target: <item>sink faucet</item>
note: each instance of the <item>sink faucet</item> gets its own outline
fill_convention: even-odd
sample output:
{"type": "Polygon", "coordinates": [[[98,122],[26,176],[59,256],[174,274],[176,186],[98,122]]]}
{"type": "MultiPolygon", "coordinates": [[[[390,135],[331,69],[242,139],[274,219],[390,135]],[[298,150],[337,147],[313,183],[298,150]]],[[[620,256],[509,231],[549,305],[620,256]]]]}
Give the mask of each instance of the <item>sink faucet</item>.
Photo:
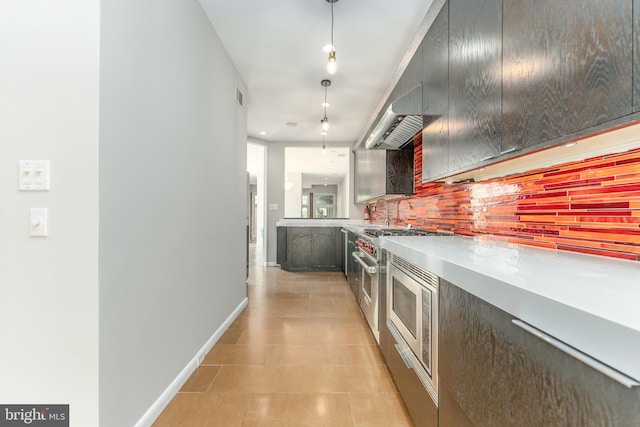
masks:
{"type": "Polygon", "coordinates": [[[380,201],[384,201],[386,205],[385,225],[386,226],[388,227],[390,225],[389,216],[389,205],[388,200],[384,199],[377,199],[373,207],[374,211],[377,211],[377,206],[380,201]]]}

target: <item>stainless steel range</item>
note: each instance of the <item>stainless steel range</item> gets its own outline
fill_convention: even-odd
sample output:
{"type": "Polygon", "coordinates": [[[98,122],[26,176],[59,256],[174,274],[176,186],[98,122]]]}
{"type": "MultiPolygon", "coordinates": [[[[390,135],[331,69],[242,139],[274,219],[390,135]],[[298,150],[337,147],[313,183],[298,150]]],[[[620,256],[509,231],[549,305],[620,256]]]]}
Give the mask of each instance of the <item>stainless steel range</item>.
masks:
{"type": "Polygon", "coordinates": [[[363,313],[377,342],[380,343],[379,306],[379,292],[384,291],[380,278],[381,274],[386,267],[386,252],[380,248],[378,238],[381,236],[395,236],[402,235],[419,236],[440,235],[444,233],[418,229],[402,228],[366,228],[358,234],[356,242],[358,249],[351,254],[362,266],[359,294],[360,306],[363,313]]]}

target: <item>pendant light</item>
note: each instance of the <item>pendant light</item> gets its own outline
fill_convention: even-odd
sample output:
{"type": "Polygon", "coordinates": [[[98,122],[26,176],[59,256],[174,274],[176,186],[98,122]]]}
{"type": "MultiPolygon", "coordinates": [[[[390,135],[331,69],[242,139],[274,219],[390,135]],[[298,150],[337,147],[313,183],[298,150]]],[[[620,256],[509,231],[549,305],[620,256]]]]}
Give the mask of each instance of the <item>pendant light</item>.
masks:
{"type": "Polygon", "coordinates": [[[325,133],[328,131],[329,125],[329,120],[327,116],[326,110],[327,104],[328,106],[327,99],[327,88],[331,85],[331,81],[327,79],[322,79],[321,84],[324,88],[324,101],[322,105],[323,105],[324,111],[324,116],[321,120],[321,127],[323,132],[325,133]]]}
{"type": "Polygon", "coordinates": [[[332,75],[336,74],[337,70],[337,65],[335,47],[333,38],[334,26],[334,18],[333,5],[339,0],[325,0],[331,4],[331,50],[329,54],[326,70],[328,74],[332,75]]]}

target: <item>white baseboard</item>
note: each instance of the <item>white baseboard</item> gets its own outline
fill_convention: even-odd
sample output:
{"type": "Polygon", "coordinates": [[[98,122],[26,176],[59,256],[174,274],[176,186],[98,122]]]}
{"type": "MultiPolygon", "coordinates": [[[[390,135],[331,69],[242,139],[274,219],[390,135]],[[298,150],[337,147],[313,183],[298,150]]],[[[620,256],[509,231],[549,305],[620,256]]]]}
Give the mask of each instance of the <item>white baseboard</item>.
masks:
{"type": "Polygon", "coordinates": [[[165,390],[145,413],[135,425],[135,427],[150,427],[166,407],[195,370],[199,367],[205,357],[231,324],[248,304],[248,300],[246,297],[232,313],[207,341],[204,345],[165,390]]]}

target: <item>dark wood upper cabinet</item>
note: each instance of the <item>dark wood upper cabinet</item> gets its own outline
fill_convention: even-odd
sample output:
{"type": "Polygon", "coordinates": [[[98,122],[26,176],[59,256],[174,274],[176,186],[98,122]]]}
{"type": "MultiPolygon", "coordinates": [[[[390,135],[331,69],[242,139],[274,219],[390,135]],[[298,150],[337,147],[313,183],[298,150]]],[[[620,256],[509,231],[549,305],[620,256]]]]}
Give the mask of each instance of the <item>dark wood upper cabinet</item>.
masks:
{"type": "Polygon", "coordinates": [[[450,171],[454,172],[466,170],[485,159],[498,156],[501,146],[501,70],[500,66],[502,57],[502,0],[449,0],[449,159],[450,171]]]}
{"type": "Polygon", "coordinates": [[[386,195],[412,195],[414,187],[413,145],[411,143],[401,150],[368,149],[360,149],[355,152],[355,202],[359,203],[368,201],[386,195]]]}
{"type": "Polygon", "coordinates": [[[634,49],[633,53],[634,63],[634,74],[633,78],[634,90],[634,111],[636,112],[640,111],[640,0],[634,0],[633,8],[634,14],[633,26],[634,30],[634,49]]]}
{"type": "Polygon", "coordinates": [[[632,110],[632,11],[632,0],[566,0],[562,1],[544,0],[529,2],[518,0],[503,0],[503,140],[502,151],[532,146],[556,138],[630,114],[632,110]]]}
{"type": "Polygon", "coordinates": [[[449,141],[448,126],[449,92],[448,18],[448,3],[445,3],[429,29],[422,44],[423,74],[422,78],[423,84],[423,108],[424,120],[422,136],[422,167],[423,181],[448,173],[448,145],[449,141]]]}

